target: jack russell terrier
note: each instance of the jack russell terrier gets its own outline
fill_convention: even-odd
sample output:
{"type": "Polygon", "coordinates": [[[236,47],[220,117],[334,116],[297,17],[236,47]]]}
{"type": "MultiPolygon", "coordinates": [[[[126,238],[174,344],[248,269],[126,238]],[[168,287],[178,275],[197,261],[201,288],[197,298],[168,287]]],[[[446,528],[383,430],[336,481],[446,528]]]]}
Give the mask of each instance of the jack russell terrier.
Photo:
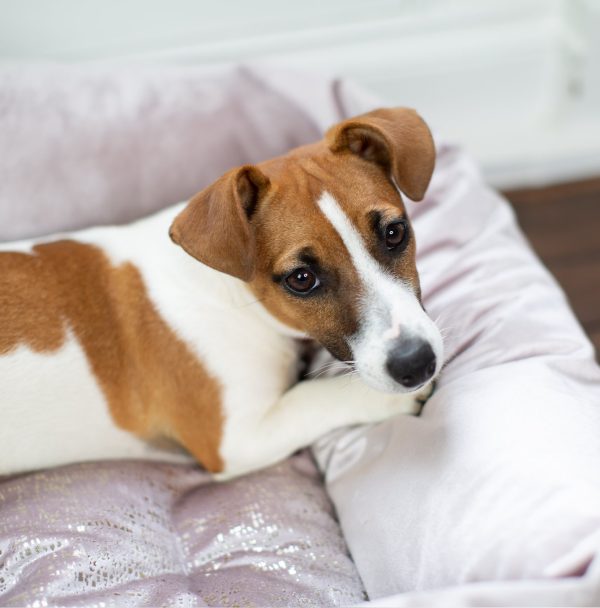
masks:
{"type": "Polygon", "coordinates": [[[428,127],[412,109],[380,109],[334,125],[321,142],[301,147],[281,157],[231,170],[189,201],[127,226],[95,228],[38,242],[4,243],[0,257],[0,475],[82,461],[112,458],[181,459],[164,445],[173,440],[218,477],[230,477],[272,464],[338,426],[376,422],[399,413],[414,413],[426,397],[443,361],[442,336],[421,305],[419,280],[415,264],[415,239],[399,191],[413,200],[422,200],[434,169],[435,151],[428,127]],[[354,377],[323,377],[297,383],[300,340],[309,336],[355,370],[354,377]]]}

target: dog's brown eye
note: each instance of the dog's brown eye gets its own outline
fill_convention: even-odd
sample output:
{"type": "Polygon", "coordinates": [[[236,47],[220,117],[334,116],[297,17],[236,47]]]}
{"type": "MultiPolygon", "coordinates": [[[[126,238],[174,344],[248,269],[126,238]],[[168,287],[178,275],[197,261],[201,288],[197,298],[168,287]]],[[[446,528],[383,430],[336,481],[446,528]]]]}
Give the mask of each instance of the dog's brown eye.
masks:
{"type": "Polygon", "coordinates": [[[407,230],[406,225],[404,221],[399,221],[389,224],[385,229],[385,239],[388,250],[392,250],[399,246],[405,239],[406,234],[407,230]]]}
{"type": "Polygon", "coordinates": [[[298,294],[307,294],[319,285],[318,277],[308,268],[300,268],[295,270],[289,275],[285,279],[286,284],[291,291],[298,294]]]}

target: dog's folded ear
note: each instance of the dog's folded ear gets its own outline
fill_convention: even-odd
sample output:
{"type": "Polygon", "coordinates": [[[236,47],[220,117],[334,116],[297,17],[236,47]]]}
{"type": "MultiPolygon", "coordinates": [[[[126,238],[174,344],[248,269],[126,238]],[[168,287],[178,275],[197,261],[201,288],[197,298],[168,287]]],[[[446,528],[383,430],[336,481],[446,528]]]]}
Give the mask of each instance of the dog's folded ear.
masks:
{"type": "Polygon", "coordinates": [[[256,167],[248,165],[227,172],[213,184],[194,196],[173,222],[169,232],[171,239],[193,257],[205,264],[217,270],[247,281],[252,278],[255,268],[255,241],[251,221],[252,216],[260,200],[266,193],[270,185],[269,179],[256,167]]]}
{"type": "Polygon", "coordinates": [[[377,110],[349,119],[334,126],[326,134],[325,139],[330,149],[335,153],[350,153],[380,165],[394,181],[399,189],[411,199],[417,201],[422,199],[429,184],[435,164],[435,146],[429,129],[424,121],[414,110],[407,108],[391,108],[377,110]]]}

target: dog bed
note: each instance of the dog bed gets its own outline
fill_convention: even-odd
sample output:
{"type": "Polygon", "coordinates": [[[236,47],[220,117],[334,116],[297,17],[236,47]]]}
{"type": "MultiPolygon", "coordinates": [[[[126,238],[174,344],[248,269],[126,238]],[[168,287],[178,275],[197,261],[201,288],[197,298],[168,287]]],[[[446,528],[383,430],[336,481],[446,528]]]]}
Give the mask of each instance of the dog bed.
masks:
{"type": "MultiPolygon", "coordinates": [[[[588,605],[600,602],[600,380],[592,349],[558,287],[524,242],[507,203],[487,187],[467,155],[438,138],[438,163],[426,201],[408,205],[415,227],[425,304],[446,332],[447,363],[437,390],[420,418],[400,417],[375,426],[338,431],[320,440],[313,450],[325,478],[325,487],[307,451],[275,467],[228,484],[213,484],[194,466],[134,462],[87,463],[3,480],[0,484],[0,605],[34,606],[213,605],[351,605],[369,597],[373,605],[588,605]]],[[[232,166],[273,156],[318,138],[328,125],[379,104],[347,83],[257,67],[205,71],[193,68],[128,69],[43,66],[0,70],[0,240],[11,240],[95,224],[128,221],[190,196],[232,166]]]]}

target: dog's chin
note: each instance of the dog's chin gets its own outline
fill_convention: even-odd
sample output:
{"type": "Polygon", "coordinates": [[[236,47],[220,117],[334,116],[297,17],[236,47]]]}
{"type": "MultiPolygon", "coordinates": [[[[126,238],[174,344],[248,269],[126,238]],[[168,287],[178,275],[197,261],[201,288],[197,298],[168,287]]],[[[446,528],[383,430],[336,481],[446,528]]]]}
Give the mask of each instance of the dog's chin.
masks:
{"type": "Polygon", "coordinates": [[[401,384],[385,373],[380,374],[375,374],[369,370],[362,370],[357,366],[358,373],[361,380],[373,389],[383,393],[396,394],[407,394],[416,393],[423,390],[423,388],[435,380],[436,373],[426,381],[416,386],[408,388],[401,384]]]}
{"type": "Polygon", "coordinates": [[[370,375],[365,375],[359,372],[359,375],[363,382],[375,390],[383,393],[398,394],[405,394],[417,392],[422,389],[425,384],[414,387],[408,388],[395,381],[392,377],[387,377],[377,378],[370,375]]]}
{"type": "MultiPolygon", "coordinates": [[[[367,369],[362,368],[359,362],[355,362],[355,367],[361,380],[370,387],[379,392],[393,394],[407,394],[419,392],[426,386],[434,380],[437,373],[430,379],[425,382],[414,387],[407,388],[395,380],[383,370],[380,374],[365,366],[367,369]]],[[[331,344],[326,345],[322,343],[320,344],[336,359],[345,364],[354,359],[354,354],[348,345],[344,342],[333,345],[331,344]]]]}

